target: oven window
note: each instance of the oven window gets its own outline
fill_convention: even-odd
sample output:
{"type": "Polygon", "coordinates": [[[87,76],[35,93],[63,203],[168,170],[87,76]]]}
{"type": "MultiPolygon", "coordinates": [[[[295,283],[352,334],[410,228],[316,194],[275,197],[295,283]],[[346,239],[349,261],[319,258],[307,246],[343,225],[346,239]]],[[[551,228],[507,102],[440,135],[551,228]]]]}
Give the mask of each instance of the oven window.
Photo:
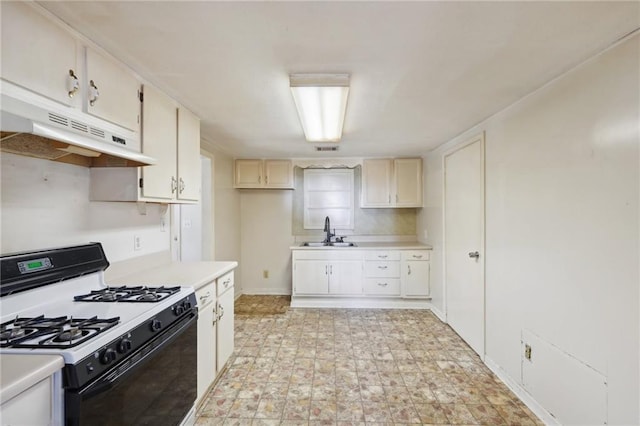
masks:
{"type": "Polygon", "coordinates": [[[73,420],[67,412],[67,425],[89,425],[93,426],[150,425],[158,426],[167,425],[179,425],[192,407],[196,398],[197,382],[197,322],[193,321],[180,335],[136,367],[131,371],[116,380],[113,385],[97,392],[91,388],[94,384],[74,395],[72,391],[68,391],[66,409],[76,413],[73,420]]]}

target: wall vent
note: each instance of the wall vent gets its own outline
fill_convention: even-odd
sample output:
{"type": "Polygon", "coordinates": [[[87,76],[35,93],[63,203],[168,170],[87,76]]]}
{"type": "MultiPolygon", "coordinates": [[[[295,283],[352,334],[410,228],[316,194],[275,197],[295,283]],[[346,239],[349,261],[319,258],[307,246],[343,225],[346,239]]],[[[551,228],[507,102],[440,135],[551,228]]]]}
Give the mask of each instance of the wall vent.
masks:
{"type": "Polygon", "coordinates": [[[339,147],[337,146],[316,146],[315,148],[317,152],[327,152],[338,151],[339,147]]]}

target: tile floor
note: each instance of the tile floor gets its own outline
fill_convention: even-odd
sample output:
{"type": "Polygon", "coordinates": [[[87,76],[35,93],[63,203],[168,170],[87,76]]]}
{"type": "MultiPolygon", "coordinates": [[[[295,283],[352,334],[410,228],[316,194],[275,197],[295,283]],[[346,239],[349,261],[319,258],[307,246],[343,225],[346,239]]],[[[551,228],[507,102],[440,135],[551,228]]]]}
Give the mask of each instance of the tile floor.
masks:
{"type": "MultiPolygon", "coordinates": [[[[197,425],[372,425],[376,424],[537,425],[543,424],[480,360],[455,332],[428,311],[403,310],[325,309],[289,309],[283,314],[269,314],[235,315],[235,349],[228,368],[208,395],[198,414],[197,425]]],[[[289,299],[264,296],[258,298],[241,296],[236,303],[246,313],[247,303],[262,307],[258,311],[269,312],[268,305],[276,312],[289,299]]]]}

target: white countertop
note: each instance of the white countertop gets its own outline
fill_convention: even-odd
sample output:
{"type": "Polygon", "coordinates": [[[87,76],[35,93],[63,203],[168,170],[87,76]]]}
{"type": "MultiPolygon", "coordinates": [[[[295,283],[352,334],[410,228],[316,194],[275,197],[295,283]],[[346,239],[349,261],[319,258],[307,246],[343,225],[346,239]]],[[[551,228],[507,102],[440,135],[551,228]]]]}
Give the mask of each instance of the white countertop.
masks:
{"type": "Polygon", "coordinates": [[[377,250],[381,249],[386,250],[431,250],[432,246],[417,242],[405,242],[402,241],[398,242],[355,242],[356,247],[335,247],[331,246],[309,247],[304,247],[299,244],[295,246],[291,246],[290,249],[295,250],[356,250],[360,249],[369,250],[377,250]]]}
{"type": "Polygon", "coordinates": [[[12,355],[4,354],[0,356],[0,403],[4,403],[44,379],[58,371],[65,365],[62,356],[52,355],[12,355]]]}
{"type": "Polygon", "coordinates": [[[191,286],[197,289],[207,284],[237,267],[238,263],[234,261],[205,261],[203,262],[173,262],[146,269],[139,269],[133,270],[129,273],[112,279],[107,279],[108,285],[150,285],[183,286],[191,286]]]}

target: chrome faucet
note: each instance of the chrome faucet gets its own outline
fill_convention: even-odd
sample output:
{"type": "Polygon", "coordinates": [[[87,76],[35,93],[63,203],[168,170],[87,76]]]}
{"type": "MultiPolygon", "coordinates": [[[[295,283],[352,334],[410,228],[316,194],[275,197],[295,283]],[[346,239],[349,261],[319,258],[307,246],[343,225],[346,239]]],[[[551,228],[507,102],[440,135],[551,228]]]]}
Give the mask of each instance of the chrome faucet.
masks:
{"type": "Polygon", "coordinates": [[[332,234],[330,231],[330,221],[329,216],[326,216],[325,221],[324,227],[323,231],[326,232],[326,237],[324,241],[322,242],[326,243],[330,243],[331,241],[331,237],[335,236],[335,233],[332,234]]]}

